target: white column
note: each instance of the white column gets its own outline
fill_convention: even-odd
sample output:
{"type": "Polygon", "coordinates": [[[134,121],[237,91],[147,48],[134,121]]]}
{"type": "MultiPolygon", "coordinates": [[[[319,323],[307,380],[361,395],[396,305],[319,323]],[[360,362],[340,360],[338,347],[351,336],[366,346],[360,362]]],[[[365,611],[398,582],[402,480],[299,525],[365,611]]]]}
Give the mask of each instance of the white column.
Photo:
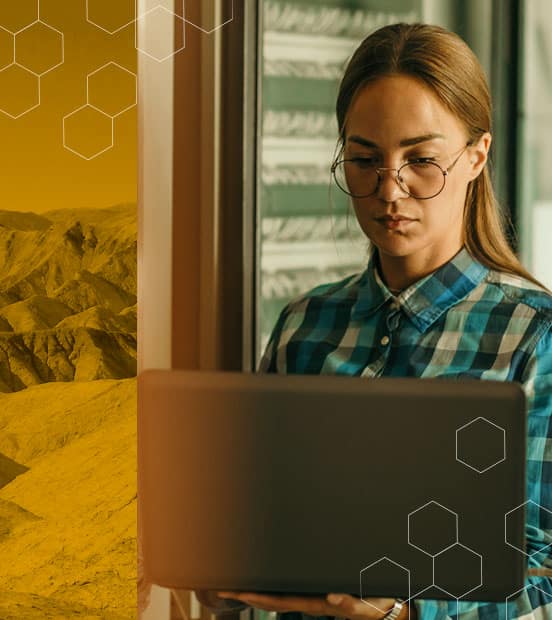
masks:
{"type": "MultiPolygon", "coordinates": [[[[138,255],[138,368],[171,368],[172,280],[172,224],[173,116],[173,77],[174,65],[172,57],[160,63],[138,51],[139,185],[138,192],[139,232],[138,255]]],[[[170,591],[153,585],[150,595],[150,605],[140,615],[141,620],[170,620],[170,591]]],[[[137,21],[137,36],[139,42],[158,39],[173,40],[174,35],[172,21],[168,19],[166,23],[167,32],[153,32],[154,24],[151,20],[142,19],[137,21]]],[[[148,0],[137,0],[137,14],[141,15],[149,9],[148,0]]]]}

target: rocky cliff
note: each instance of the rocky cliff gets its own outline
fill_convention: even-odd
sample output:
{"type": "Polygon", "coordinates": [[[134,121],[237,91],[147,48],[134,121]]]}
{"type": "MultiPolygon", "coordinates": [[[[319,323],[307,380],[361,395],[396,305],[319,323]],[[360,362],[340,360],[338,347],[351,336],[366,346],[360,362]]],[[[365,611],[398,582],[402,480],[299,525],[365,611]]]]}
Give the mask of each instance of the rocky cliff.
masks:
{"type": "Polygon", "coordinates": [[[107,209],[88,209],[52,211],[43,215],[0,211],[0,386],[2,392],[16,391],[35,384],[56,381],[83,381],[134,376],[136,369],[136,205],[123,205],[107,209]]]}
{"type": "Polygon", "coordinates": [[[109,209],[58,210],[41,215],[0,211],[0,439],[0,619],[5,620],[88,618],[127,620],[136,616],[136,379],[136,206],[127,204],[109,209]]]}
{"type": "Polygon", "coordinates": [[[95,618],[107,620],[129,620],[136,617],[136,379],[44,384],[30,387],[16,393],[0,395],[0,618],[4,620],[95,618]]]}

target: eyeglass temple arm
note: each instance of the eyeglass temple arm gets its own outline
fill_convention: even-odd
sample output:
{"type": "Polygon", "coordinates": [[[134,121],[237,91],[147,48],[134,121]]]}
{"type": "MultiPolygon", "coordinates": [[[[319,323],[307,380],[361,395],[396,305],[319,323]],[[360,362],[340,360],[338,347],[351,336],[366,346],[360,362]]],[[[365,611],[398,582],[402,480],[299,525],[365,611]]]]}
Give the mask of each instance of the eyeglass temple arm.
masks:
{"type": "Polygon", "coordinates": [[[473,140],[469,140],[466,144],[457,157],[448,168],[445,169],[444,172],[447,173],[454,167],[467,148],[467,147],[472,145],[473,144],[473,140]]]}

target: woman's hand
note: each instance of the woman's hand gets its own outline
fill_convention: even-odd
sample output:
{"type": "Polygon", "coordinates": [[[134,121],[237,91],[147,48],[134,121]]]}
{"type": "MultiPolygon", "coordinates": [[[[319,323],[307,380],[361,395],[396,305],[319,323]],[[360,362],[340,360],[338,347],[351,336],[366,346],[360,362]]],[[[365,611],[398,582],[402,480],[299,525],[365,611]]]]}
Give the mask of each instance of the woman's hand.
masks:
{"type": "MultiPolygon", "coordinates": [[[[268,595],[250,592],[238,592],[220,591],[216,594],[221,598],[230,598],[241,601],[253,607],[267,611],[273,611],[281,613],[293,611],[300,612],[314,616],[337,616],[347,618],[351,620],[380,620],[393,606],[396,599],[380,598],[371,598],[363,600],[346,594],[329,594],[325,597],[305,597],[290,595],[268,595]]],[[[415,614],[409,612],[408,604],[405,604],[398,620],[415,620],[415,614]]]]}

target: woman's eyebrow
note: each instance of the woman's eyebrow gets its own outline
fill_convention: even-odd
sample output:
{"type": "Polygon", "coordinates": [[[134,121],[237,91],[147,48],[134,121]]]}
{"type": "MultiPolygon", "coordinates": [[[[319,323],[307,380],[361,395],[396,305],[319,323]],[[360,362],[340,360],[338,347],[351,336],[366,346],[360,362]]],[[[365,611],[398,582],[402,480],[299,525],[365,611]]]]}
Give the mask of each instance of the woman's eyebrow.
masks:
{"type": "MultiPolygon", "coordinates": [[[[444,134],[435,133],[431,133],[410,138],[406,138],[400,141],[400,146],[402,147],[415,145],[420,143],[437,139],[445,139],[444,134]]],[[[353,135],[348,137],[348,141],[356,143],[369,148],[380,148],[377,144],[358,135],[353,135]]]]}

